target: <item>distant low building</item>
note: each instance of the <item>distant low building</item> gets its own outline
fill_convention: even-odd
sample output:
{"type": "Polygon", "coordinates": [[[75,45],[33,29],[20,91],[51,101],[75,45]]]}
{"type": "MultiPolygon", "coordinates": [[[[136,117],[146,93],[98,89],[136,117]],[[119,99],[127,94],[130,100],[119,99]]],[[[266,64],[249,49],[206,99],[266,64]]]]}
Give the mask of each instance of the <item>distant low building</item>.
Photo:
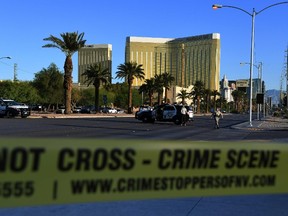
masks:
{"type": "Polygon", "coordinates": [[[227,77],[226,76],[225,74],[222,80],[221,79],[220,88],[220,93],[223,99],[224,98],[228,103],[234,101],[232,96],[232,92],[236,89],[236,81],[228,81],[227,77]]]}
{"type": "MultiPolygon", "coordinates": [[[[235,90],[241,91],[245,93],[249,99],[250,95],[250,80],[248,79],[240,79],[233,81],[228,81],[228,80],[225,74],[224,76],[220,83],[220,88],[221,96],[228,102],[234,101],[233,99],[232,92],[235,90]]],[[[265,82],[258,78],[256,78],[252,80],[252,89],[253,93],[252,94],[252,98],[255,99],[257,98],[257,94],[265,92],[265,82]]]]}

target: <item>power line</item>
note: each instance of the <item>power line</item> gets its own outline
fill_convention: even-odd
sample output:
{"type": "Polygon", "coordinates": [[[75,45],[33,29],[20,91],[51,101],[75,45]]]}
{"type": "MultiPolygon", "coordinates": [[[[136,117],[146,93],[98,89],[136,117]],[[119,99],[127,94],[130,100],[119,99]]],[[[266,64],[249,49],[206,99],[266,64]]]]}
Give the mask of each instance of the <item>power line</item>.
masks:
{"type": "MultiPolygon", "coordinates": [[[[21,71],[27,74],[34,74],[37,72],[33,72],[33,73],[24,69],[20,68],[19,68],[17,63],[15,63],[12,65],[2,61],[0,61],[1,63],[12,68],[13,68],[14,74],[14,79],[15,77],[15,64],[16,66],[16,72],[19,71],[21,71]]],[[[17,77],[17,74],[16,75],[17,77]]]]}

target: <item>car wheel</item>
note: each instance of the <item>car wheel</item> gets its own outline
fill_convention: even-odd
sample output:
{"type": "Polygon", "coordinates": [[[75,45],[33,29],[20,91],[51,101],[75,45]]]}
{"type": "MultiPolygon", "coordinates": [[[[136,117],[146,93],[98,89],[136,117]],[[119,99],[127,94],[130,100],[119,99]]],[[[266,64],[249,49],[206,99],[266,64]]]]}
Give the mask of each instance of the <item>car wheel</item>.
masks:
{"type": "Polygon", "coordinates": [[[148,118],[147,117],[143,117],[142,123],[143,122],[145,123],[148,122],[148,118]]]}
{"type": "Polygon", "coordinates": [[[9,118],[12,116],[10,111],[7,111],[6,113],[6,117],[9,118]]]}
{"type": "Polygon", "coordinates": [[[174,122],[176,125],[180,125],[181,124],[181,120],[178,118],[176,118],[175,117],[174,122]]]}

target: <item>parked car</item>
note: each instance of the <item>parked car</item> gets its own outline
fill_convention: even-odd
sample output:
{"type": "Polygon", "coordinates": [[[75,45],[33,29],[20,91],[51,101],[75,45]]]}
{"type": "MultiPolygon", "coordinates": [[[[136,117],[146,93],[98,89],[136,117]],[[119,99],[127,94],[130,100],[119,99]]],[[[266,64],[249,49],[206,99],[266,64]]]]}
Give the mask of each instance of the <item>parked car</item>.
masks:
{"type": "MultiPolygon", "coordinates": [[[[180,124],[182,123],[182,119],[181,112],[182,105],[163,104],[156,107],[155,109],[151,110],[145,110],[138,112],[135,118],[144,122],[149,122],[162,121],[173,122],[176,124],[180,124]]],[[[187,121],[193,121],[194,117],[194,114],[192,108],[188,106],[185,106],[188,112],[187,115],[187,121]]]]}
{"type": "Polygon", "coordinates": [[[117,109],[109,107],[104,107],[106,108],[103,108],[102,112],[105,113],[109,113],[114,114],[118,113],[117,110],[117,109]]]}
{"type": "Polygon", "coordinates": [[[95,106],[91,105],[87,106],[83,106],[80,111],[80,113],[87,113],[91,114],[92,113],[96,113],[96,111],[95,106]]]}
{"type": "Polygon", "coordinates": [[[145,109],[140,111],[139,111],[135,113],[135,118],[145,123],[147,122],[154,123],[155,121],[155,115],[154,110],[149,109],[145,109]]]}
{"type": "Polygon", "coordinates": [[[73,113],[80,113],[82,108],[83,107],[74,107],[72,110],[73,113]]]}
{"type": "Polygon", "coordinates": [[[59,106],[58,110],[57,108],[55,112],[57,114],[64,114],[65,112],[65,106],[59,106]]]}
{"type": "Polygon", "coordinates": [[[120,114],[122,114],[126,112],[122,109],[117,109],[117,113],[120,114]]]}
{"type": "Polygon", "coordinates": [[[20,103],[10,99],[2,99],[1,97],[0,102],[0,115],[1,117],[5,116],[9,118],[9,117],[13,117],[20,116],[21,118],[25,118],[29,116],[30,114],[30,110],[29,106],[23,103],[20,103]]]}
{"type": "Polygon", "coordinates": [[[35,111],[42,111],[43,108],[42,105],[38,104],[33,104],[29,106],[30,110],[35,111]]]}
{"type": "Polygon", "coordinates": [[[152,111],[153,109],[153,107],[145,105],[141,106],[140,106],[138,111],[136,111],[135,116],[136,120],[138,117],[137,116],[139,112],[146,111],[152,111]]]}

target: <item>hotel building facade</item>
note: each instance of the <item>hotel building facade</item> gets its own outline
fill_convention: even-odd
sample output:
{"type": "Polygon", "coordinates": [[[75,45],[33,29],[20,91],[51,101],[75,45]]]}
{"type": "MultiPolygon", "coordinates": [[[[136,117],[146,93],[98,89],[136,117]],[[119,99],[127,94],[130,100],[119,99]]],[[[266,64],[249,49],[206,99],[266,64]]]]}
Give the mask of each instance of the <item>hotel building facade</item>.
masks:
{"type": "MultiPolygon", "coordinates": [[[[220,69],[220,34],[216,33],[180,38],[162,38],[140,37],[126,37],[125,58],[125,62],[136,62],[143,65],[146,80],[152,78],[157,74],[161,74],[165,72],[170,73],[175,79],[174,85],[185,88],[195,84],[196,81],[202,81],[206,88],[219,91],[220,69]]],[[[141,86],[145,80],[134,79],[133,87],[141,86]]]]}
{"type": "Polygon", "coordinates": [[[78,85],[81,86],[85,86],[86,84],[84,83],[86,78],[82,75],[88,68],[91,65],[97,63],[101,63],[102,68],[108,68],[112,78],[112,45],[110,44],[96,44],[92,45],[86,45],[79,50],[78,53],[78,85]]]}

